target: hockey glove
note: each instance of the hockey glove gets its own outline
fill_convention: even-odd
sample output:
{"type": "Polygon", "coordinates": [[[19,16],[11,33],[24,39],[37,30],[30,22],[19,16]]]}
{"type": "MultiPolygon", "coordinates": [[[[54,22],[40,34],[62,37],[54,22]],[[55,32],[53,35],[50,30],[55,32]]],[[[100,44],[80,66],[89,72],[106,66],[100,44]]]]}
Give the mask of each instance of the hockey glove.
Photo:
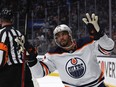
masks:
{"type": "Polygon", "coordinates": [[[35,49],[27,40],[26,38],[25,40],[26,37],[22,35],[21,37],[16,37],[15,40],[16,41],[19,46],[20,44],[20,48],[19,53],[24,52],[26,51],[26,57],[25,60],[27,60],[27,61],[30,67],[31,66],[32,66],[36,64],[37,60],[36,58],[37,54],[36,50],[35,49]],[[24,50],[25,50],[25,51],[24,51],[24,50]]]}
{"type": "Polygon", "coordinates": [[[86,14],[86,18],[84,18],[82,19],[87,26],[88,31],[89,35],[93,37],[95,41],[96,40],[100,39],[100,36],[101,38],[104,34],[104,30],[102,28],[101,30],[98,24],[98,16],[97,16],[94,14],[92,14],[91,18],[90,16],[87,12],[86,14]]]}
{"type": "Polygon", "coordinates": [[[36,64],[37,62],[37,57],[36,59],[37,55],[37,52],[33,46],[27,41],[26,41],[24,45],[25,48],[27,52],[26,53],[27,58],[26,59],[28,63],[28,64],[30,67],[36,64]]]}

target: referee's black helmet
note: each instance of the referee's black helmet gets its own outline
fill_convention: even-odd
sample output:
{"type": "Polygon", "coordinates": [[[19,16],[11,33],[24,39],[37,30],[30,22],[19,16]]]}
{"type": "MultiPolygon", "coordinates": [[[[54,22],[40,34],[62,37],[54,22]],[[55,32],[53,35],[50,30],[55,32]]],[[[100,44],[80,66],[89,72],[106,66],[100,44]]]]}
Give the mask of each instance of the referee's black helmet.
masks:
{"type": "Polygon", "coordinates": [[[0,14],[0,18],[5,20],[9,20],[9,21],[13,19],[13,13],[11,9],[6,8],[2,9],[2,10],[0,14]]]}

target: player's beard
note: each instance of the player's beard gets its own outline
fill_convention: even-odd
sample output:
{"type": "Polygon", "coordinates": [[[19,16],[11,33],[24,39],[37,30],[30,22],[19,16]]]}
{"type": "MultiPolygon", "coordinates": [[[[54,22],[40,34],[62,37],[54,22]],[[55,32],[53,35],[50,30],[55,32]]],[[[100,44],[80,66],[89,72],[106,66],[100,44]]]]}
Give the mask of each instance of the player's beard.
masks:
{"type": "Polygon", "coordinates": [[[69,46],[68,45],[68,41],[66,40],[64,40],[60,42],[60,46],[65,47],[69,46]]]}
{"type": "Polygon", "coordinates": [[[69,47],[71,44],[71,39],[69,38],[65,40],[64,39],[59,42],[60,46],[63,47],[69,47]]]}

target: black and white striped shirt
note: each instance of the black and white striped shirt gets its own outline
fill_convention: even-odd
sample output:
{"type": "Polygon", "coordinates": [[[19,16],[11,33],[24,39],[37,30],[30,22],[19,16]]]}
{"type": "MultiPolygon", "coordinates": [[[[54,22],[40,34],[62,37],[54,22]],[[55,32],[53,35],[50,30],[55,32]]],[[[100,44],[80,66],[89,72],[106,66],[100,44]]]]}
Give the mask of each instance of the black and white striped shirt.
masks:
{"type": "MultiPolygon", "coordinates": [[[[22,63],[22,61],[23,53],[21,53],[19,52],[20,46],[15,40],[16,37],[21,37],[22,36],[21,32],[15,29],[14,28],[12,25],[8,25],[10,26],[6,26],[1,29],[0,30],[0,43],[3,43],[7,45],[8,47],[8,59],[7,64],[9,65],[22,63]]],[[[4,55],[2,54],[0,54],[0,55],[4,55]]]]}

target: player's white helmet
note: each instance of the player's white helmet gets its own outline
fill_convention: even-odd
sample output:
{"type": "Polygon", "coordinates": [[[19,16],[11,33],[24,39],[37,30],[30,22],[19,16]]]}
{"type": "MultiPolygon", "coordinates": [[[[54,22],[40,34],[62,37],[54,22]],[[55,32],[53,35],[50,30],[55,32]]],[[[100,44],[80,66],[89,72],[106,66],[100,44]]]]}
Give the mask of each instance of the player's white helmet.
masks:
{"type": "Polygon", "coordinates": [[[62,25],[59,25],[55,28],[53,33],[54,35],[54,36],[58,33],[63,31],[67,31],[71,36],[72,32],[71,29],[66,25],[64,24],[60,24],[62,25]]]}
{"type": "Polygon", "coordinates": [[[70,28],[66,25],[64,24],[60,24],[62,25],[59,25],[55,28],[53,32],[54,36],[55,43],[59,46],[62,47],[57,43],[56,38],[56,34],[63,31],[67,31],[68,32],[70,37],[71,37],[71,41],[72,39],[72,32],[70,28]]]}

